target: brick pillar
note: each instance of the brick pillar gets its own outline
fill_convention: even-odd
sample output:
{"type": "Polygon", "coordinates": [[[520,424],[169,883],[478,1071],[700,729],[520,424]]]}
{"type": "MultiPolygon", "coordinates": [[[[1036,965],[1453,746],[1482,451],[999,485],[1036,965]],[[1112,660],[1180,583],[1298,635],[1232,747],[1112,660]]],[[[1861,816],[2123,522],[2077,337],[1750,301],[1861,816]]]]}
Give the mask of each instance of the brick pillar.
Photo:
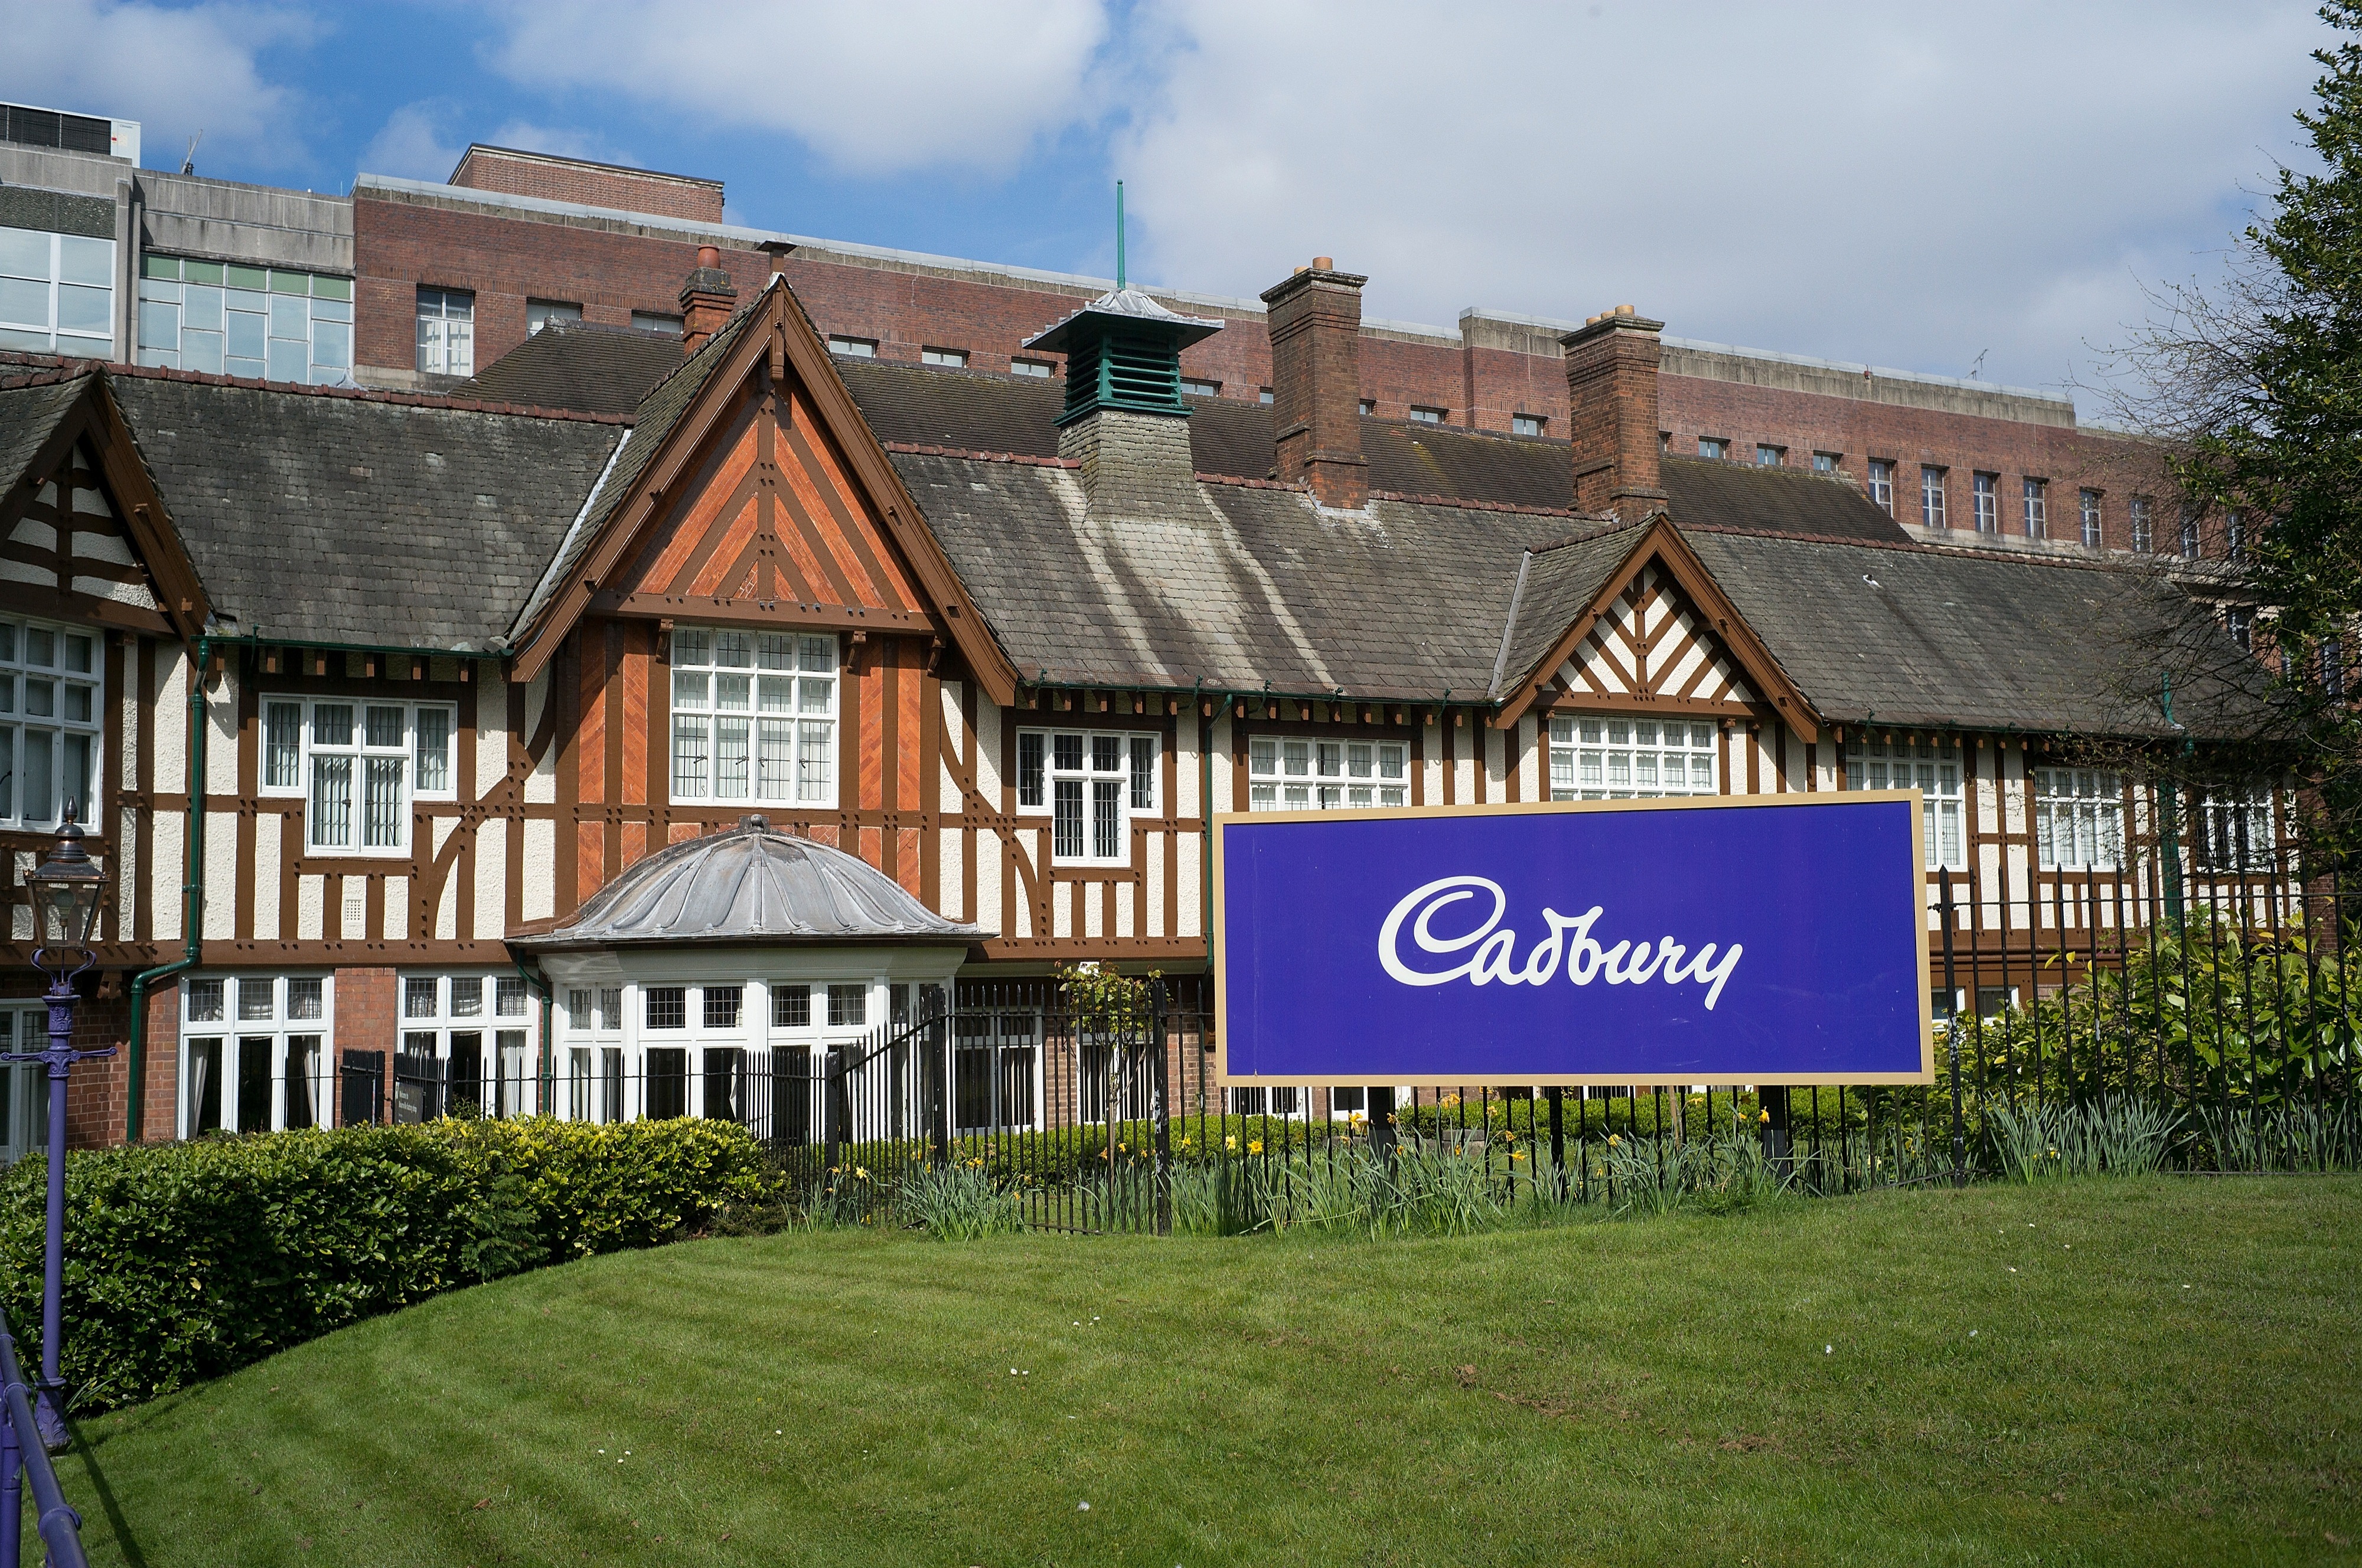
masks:
{"type": "Polygon", "coordinates": [[[396,972],[393,968],[348,967],[336,970],[334,992],[334,1047],[337,1056],[331,1077],[332,1117],[322,1120],[342,1125],[342,1055],[347,1050],[384,1052],[383,1095],[391,1116],[393,1057],[399,1048],[398,990],[396,972]]]}
{"type": "Polygon", "coordinates": [[[1630,305],[1620,305],[1560,338],[1565,354],[1576,511],[1632,521],[1664,509],[1665,493],[1661,487],[1658,381],[1662,322],[1637,316],[1630,305]]]}
{"type": "Polygon", "coordinates": [[[1320,505],[1345,510],[1362,510],[1368,502],[1368,464],[1362,448],[1359,405],[1358,337],[1364,276],[1337,272],[1330,259],[1322,257],[1264,293],[1272,358],[1273,400],[1278,478],[1284,482],[1308,481],[1320,505]]]}
{"type": "Polygon", "coordinates": [[[719,248],[702,245],[698,251],[698,265],[687,277],[679,297],[683,317],[683,339],[686,351],[692,354],[726,322],[735,308],[736,292],[728,272],[722,268],[719,248]]]}

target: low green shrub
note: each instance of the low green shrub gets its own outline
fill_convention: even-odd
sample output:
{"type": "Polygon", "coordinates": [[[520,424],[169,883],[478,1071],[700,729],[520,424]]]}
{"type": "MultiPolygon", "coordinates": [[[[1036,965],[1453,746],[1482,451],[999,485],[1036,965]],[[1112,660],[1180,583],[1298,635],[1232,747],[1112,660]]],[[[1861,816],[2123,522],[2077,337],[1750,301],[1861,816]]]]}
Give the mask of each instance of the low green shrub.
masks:
{"type": "Polygon", "coordinates": [[[924,1230],[941,1240],[964,1241],[1021,1231],[1026,1224],[1016,1196],[991,1176],[978,1158],[962,1163],[919,1166],[903,1175],[895,1196],[894,1217],[902,1224],[924,1230]]]}
{"type": "MultiPolygon", "coordinates": [[[[64,1373],[81,1409],[131,1404],[220,1375],[352,1322],[444,1291],[554,1261],[653,1244],[702,1225],[725,1206],[760,1200],[768,1183],[754,1141],[734,1123],[681,1120],[603,1126],[524,1119],[218,1137],[72,1154],[68,1158],[64,1373]]],[[[27,1361],[37,1355],[47,1172],[37,1155],[0,1175],[0,1299],[27,1361]]]]}

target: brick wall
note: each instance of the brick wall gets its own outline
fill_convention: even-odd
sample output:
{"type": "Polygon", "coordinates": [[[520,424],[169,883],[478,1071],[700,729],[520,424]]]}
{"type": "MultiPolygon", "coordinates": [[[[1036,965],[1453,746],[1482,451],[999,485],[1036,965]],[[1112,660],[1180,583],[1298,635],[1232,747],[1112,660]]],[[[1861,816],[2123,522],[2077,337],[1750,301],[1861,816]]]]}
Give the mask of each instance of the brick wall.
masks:
{"type": "Polygon", "coordinates": [[[668,216],[696,223],[718,224],[723,221],[723,188],[720,182],[556,159],[519,156],[494,149],[472,147],[450,180],[452,185],[560,202],[668,216]]]}
{"type": "Polygon", "coordinates": [[[339,1122],[342,1116],[342,1058],[346,1051],[374,1051],[385,1053],[385,1101],[391,1107],[392,1060],[398,1039],[398,988],[394,968],[340,968],[336,972],[334,990],[334,1046],[338,1057],[329,1093],[339,1122]]]}

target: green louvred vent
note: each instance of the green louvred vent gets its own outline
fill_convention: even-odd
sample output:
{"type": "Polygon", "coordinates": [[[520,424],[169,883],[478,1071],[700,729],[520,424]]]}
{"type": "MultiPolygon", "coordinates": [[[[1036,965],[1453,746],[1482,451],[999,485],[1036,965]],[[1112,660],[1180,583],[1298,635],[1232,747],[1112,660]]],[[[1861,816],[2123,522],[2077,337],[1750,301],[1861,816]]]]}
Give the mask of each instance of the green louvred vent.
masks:
{"type": "Polygon", "coordinates": [[[1066,355],[1066,399],[1058,424],[1063,425],[1101,408],[1187,416],[1188,409],[1181,397],[1179,359],[1182,350],[1221,329],[1220,321],[1176,315],[1142,291],[1129,289],[1124,279],[1120,189],[1119,185],[1118,286],[1023,345],[1030,349],[1066,355]]]}

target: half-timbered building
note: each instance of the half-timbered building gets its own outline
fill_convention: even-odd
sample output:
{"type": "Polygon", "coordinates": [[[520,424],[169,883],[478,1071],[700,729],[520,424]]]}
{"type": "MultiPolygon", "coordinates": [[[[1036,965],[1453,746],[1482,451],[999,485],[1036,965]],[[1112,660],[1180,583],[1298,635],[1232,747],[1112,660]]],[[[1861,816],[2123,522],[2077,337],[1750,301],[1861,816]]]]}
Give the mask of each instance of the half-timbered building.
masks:
{"type": "MultiPolygon", "coordinates": [[[[597,388],[591,409],[495,404],[26,358],[0,369],[0,834],[13,858],[5,1028],[29,1029],[31,923],[20,877],[74,804],[114,876],[83,1028],[126,1050],[76,1079],[75,1136],[87,1143],[324,1121],[343,1068],[423,1053],[485,1099],[663,1050],[811,1049],[904,1010],[910,994],[1087,958],[1187,975],[1208,966],[1209,824],[1218,812],[1915,787],[1927,796],[1926,867],[1978,897],[2048,900],[2070,926],[2121,896],[2155,824],[2129,782],[2078,761],[2070,737],[2163,734],[2106,657],[2198,612],[2169,584],[2104,564],[1920,546],[1843,479],[1665,455],[1655,409],[1658,323],[1612,311],[1565,337],[1571,439],[1503,436],[1370,416],[1356,403],[1361,278],[1303,268],[1267,293],[1275,376],[1270,405],[1183,396],[1178,352],[1220,326],[1120,291],[1043,328],[1068,373],[1051,380],[833,356],[782,279],[744,301],[710,264],[683,289],[684,352],[657,359],[583,330],[543,335],[505,385],[597,388]]],[[[2210,803],[2222,842],[2269,841],[2271,802],[2210,803]]],[[[18,1087],[5,1128],[21,1147],[29,1097],[18,1087]]]]}

